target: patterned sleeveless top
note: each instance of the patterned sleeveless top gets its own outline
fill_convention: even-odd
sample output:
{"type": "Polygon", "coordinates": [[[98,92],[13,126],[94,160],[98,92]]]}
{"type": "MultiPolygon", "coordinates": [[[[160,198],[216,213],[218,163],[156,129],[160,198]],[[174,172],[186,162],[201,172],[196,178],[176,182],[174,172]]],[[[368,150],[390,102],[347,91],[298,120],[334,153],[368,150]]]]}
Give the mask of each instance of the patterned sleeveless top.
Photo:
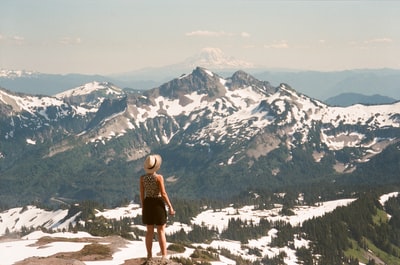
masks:
{"type": "Polygon", "coordinates": [[[152,175],[146,174],[148,175],[144,175],[144,183],[145,193],[145,197],[150,197],[154,198],[157,197],[161,197],[159,186],[157,180],[156,175],[152,175]]]}

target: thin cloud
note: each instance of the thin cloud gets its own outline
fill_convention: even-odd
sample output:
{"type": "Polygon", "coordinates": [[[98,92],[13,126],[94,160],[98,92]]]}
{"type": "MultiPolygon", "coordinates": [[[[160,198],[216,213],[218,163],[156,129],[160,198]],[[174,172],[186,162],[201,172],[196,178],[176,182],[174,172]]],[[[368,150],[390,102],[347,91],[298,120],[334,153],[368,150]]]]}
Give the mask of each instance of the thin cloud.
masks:
{"type": "Polygon", "coordinates": [[[81,43],[82,41],[80,37],[74,38],[68,37],[64,37],[59,40],[59,43],[65,45],[77,45],[81,43]]]}
{"type": "Polygon", "coordinates": [[[22,45],[25,40],[25,38],[20,36],[16,36],[18,35],[14,36],[10,39],[14,42],[14,43],[18,45],[22,45]]]}
{"type": "Polygon", "coordinates": [[[219,31],[201,30],[198,30],[194,31],[185,33],[185,36],[192,37],[228,37],[239,36],[245,38],[251,37],[250,36],[250,34],[246,32],[242,32],[238,34],[223,31],[219,31]]]}
{"type": "Polygon", "coordinates": [[[289,45],[286,40],[280,40],[282,41],[275,42],[271,44],[266,44],[265,43],[264,48],[271,49],[285,49],[289,48],[289,45]]]}
{"type": "Polygon", "coordinates": [[[241,37],[246,38],[250,37],[251,35],[249,33],[245,32],[241,32],[240,35],[241,37]]]}
{"type": "Polygon", "coordinates": [[[222,31],[216,31],[200,30],[196,30],[198,31],[194,31],[186,33],[185,35],[188,36],[193,37],[191,36],[209,37],[215,37],[228,36],[232,36],[232,34],[222,31]]]}
{"type": "Polygon", "coordinates": [[[389,44],[394,42],[393,39],[389,38],[376,38],[367,40],[361,41],[354,41],[354,40],[349,42],[349,45],[360,49],[369,49],[373,47],[377,47],[381,45],[389,44]]]}
{"type": "Polygon", "coordinates": [[[373,43],[391,43],[394,41],[390,38],[374,38],[376,39],[372,39],[364,41],[364,43],[368,44],[373,43]]]}
{"type": "Polygon", "coordinates": [[[12,36],[8,36],[2,35],[0,33],[0,41],[4,41],[6,43],[10,44],[21,45],[25,42],[25,38],[21,36],[16,35],[12,36]]]}

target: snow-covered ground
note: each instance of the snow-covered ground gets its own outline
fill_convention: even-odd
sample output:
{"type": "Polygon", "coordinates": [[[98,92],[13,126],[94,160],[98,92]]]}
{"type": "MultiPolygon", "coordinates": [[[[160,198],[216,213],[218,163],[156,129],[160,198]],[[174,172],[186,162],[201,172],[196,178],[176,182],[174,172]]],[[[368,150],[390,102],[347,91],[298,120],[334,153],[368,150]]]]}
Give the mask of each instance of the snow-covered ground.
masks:
{"type": "MultiPolygon", "coordinates": [[[[334,201],[322,202],[316,206],[303,206],[294,208],[294,216],[282,216],[278,214],[282,206],[277,206],[270,210],[254,210],[253,206],[248,206],[237,209],[229,207],[217,211],[211,210],[205,210],[193,219],[191,223],[211,227],[216,227],[220,232],[226,227],[231,218],[238,218],[256,223],[263,217],[271,221],[282,220],[289,222],[293,225],[297,225],[310,218],[320,216],[332,211],[339,206],[346,206],[355,199],[344,199],[334,201]]],[[[87,242],[51,242],[44,247],[35,245],[36,241],[45,236],[61,238],[95,238],[89,234],[84,232],[73,233],[62,232],[47,234],[40,231],[36,231],[20,239],[0,239],[1,265],[11,265],[18,261],[31,257],[46,257],[61,252],[72,252],[81,250],[87,242]]],[[[23,227],[42,227],[59,230],[68,229],[69,224],[73,224],[73,217],[67,220],[63,219],[67,213],[66,210],[47,211],[31,206],[21,208],[14,208],[0,213],[0,236],[9,232],[18,231],[23,227]]],[[[118,265],[123,264],[125,260],[144,257],[146,252],[143,238],[135,241],[127,241],[126,245],[113,254],[113,260],[101,261],[86,261],[85,264],[92,265],[118,265]]],[[[262,250],[262,255],[272,257],[283,251],[286,252],[285,264],[292,265],[298,265],[294,250],[287,247],[283,248],[270,247],[271,240],[277,233],[277,229],[271,229],[266,236],[257,239],[249,240],[248,247],[262,250]]],[[[224,240],[214,240],[209,245],[197,244],[206,248],[208,246],[218,249],[224,248],[241,257],[250,260],[255,260],[256,256],[248,254],[240,242],[224,240]]],[[[110,219],[124,217],[134,217],[141,213],[140,205],[134,204],[96,213],[110,219]]],[[[187,231],[191,229],[190,224],[174,223],[167,226],[167,235],[183,229],[187,231]]],[[[235,262],[225,257],[220,256],[220,262],[212,262],[213,265],[228,264],[235,264],[235,262]]],[[[391,197],[400,194],[396,192],[381,196],[379,201],[383,204],[391,197]]],[[[296,247],[308,246],[308,242],[303,239],[296,239],[294,243],[296,247]]],[[[189,257],[194,249],[187,248],[184,254],[173,254],[176,256],[189,257]]],[[[157,254],[160,250],[157,242],[153,243],[153,252],[157,254]]],[[[134,225],[140,229],[146,229],[141,225],[134,225]]]]}

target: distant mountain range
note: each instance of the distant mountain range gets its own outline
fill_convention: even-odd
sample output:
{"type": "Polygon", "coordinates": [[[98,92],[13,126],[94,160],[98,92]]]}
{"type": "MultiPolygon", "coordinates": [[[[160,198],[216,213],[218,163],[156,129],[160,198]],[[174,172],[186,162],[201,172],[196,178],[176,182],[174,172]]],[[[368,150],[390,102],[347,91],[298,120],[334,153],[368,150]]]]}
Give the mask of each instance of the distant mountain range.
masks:
{"type": "Polygon", "coordinates": [[[375,105],[384,104],[389,104],[393,103],[397,101],[396,99],[384,96],[379,95],[375,94],[377,95],[368,96],[356,93],[345,93],[341,94],[338,94],[340,95],[333,97],[329,98],[324,102],[332,106],[340,106],[345,107],[350,106],[356,104],[375,105]]]}
{"type": "MultiPolygon", "coordinates": [[[[346,93],[355,93],[369,97],[371,101],[361,103],[372,104],[376,101],[373,95],[388,97],[400,101],[400,70],[390,69],[366,69],[329,72],[284,70],[269,70],[264,67],[257,66],[252,63],[226,56],[219,48],[205,48],[198,54],[176,64],[160,67],[148,68],[106,76],[98,75],[70,74],[63,75],[42,73],[27,71],[0,70],[0,87],[16,92],[45,95],[49,96],[92,82],[110,82],[121,88],[137,90],[146,90],[157,87],[180,75],[190,73],[195,67],[199,66],[210,70],[225,78],[231,76],[236,70],[244,70],[260,80],[268,81],[272,85],[277,86],[281,83],[287,83],[297,91],[311,97],[322,101],[346,93]]],[[[351,104],[345,101],[344,105],[351,104]]],[[[351,102],[353,104],[362,102],[351,102]]]]}
{"type": "Polygon", "coordinates": [[[379,95],[389,97],[400,101],[400,70],[390,69],[360,69],[358,70],[351,70],[331,72],[303,71],[278,71],[251,72],[256,78],[263,80],[267,80],[274,85],[284,82],[289,84],[298,91],[308,96],[324,101],[327,99],[346,93],[354,93],[368,96],[379,95]]]}
{"type": "Polygon", "coordinates": [[[126,91],[108,82],[93,82],[59,94],[54,97],[15,93],[4,89],[0,90],[0,202],[14,205],[34,201],[45,201],[52,197],[61,197],[73,200],[93,199],[109,204],[138,195],[138,190],[135,184],[142,171],[142,160],[148,153],[157,152],[165,158],[162,171],[165,175],[168,188],[174,196],[186,197],[227,199],[249,190],[267,189],[272,190],[292,189],[328,199],[331,193],[373,185],[391,186],[400,184],[398,179],[400,152],[400,102],[391,104],[368,106],[332,107],[298,92],[285,83],[274,86],[243,71],[237,71],[228,79],[206,69],[197,66],[190,74],[179,76],[160,86],[146,91],[126,91]]]}

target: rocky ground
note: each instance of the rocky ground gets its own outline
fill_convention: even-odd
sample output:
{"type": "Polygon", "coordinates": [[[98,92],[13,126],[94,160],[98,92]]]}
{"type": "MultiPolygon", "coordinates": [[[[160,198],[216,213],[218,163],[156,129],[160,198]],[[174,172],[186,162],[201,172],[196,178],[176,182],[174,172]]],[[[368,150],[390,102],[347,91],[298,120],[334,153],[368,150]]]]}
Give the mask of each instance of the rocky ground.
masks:
{"type": "MultiPolygon", "coordinates": [[[[85,265],[84,262],[79,260],[66,258],[49,257],[43,258],[33,257],[16,263],[15,265],[85,265]]],[[[150,260],[146,260],[145,258],[137,258],[131,259],[125,261],[122,265],[181,265],[181,263],[178,263],[171,260],[163,260],[160,258],[154,258],[150,260]]]]}
{"type": "MultiPolygon", "coordinates": [[[[54,242],[61,242],[65,241],[82,242],[90,243],[78,252],[61,252],[48,257],[31,257],[14,264],[17,265],[85,265],[84,261],[92,261],[111,260],[113,253],[117,251],[120,248],[125,246],[126,240],[118,236],[110,236],[112,237],[98,238],[82,238],[74,239],[62,238],[44,237],[39,239],[35,244],[35,246],[42,247],[46,247],[47,244],[54,242]]],[[[122,265],[179,265],[181,264],[170,260],[164,260],[160,258],[153,258],[149,260],[145,258],[135,258],[126,260],[122,265]]]]}

